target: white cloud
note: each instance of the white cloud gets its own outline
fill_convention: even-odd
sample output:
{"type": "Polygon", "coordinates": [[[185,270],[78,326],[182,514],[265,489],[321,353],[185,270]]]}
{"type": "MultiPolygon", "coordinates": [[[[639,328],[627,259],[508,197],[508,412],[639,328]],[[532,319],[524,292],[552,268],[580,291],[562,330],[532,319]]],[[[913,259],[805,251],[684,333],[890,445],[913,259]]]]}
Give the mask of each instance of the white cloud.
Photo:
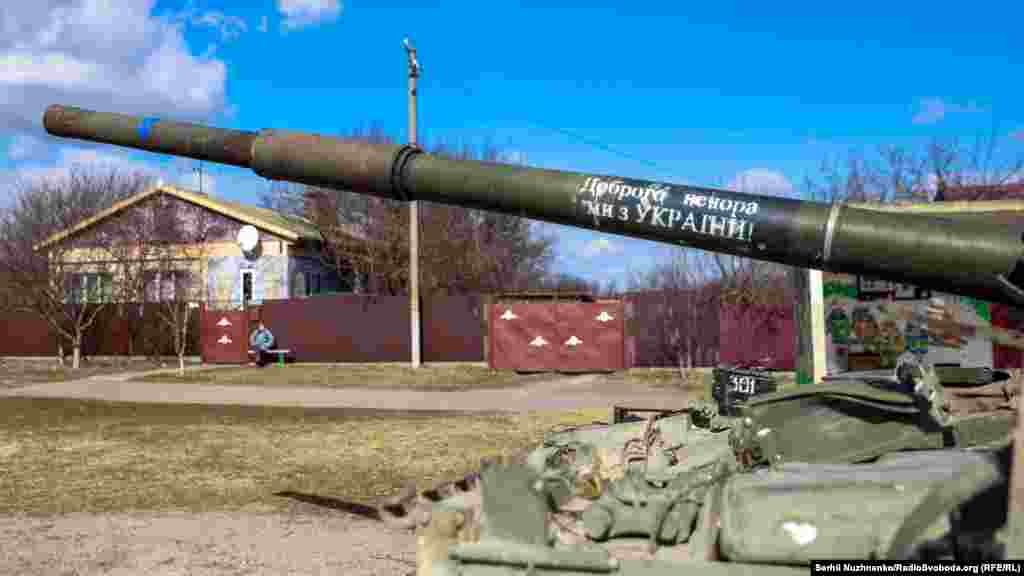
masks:
{"type": "MultiPolygon", "coordinates": [[[[11,132],[42,135],[40,119],[46,106],[55,103],[135,114],[156,113],[195,118],[219,112],[224,108],[226,68],[224,61],[194,54],[185,43],[180,24],[151,15],[154,0],[40,0],[6,3],[0,21],[0,98],[6,105],[0,108],[0,123],[11,132]]],[[[218,25],[226,31],[237,29],[237,21],[225,16],[218,25]]],[[[208,17],[203,21],[210,25],[217,19],[208,17]]]]}
{"type": "Polygon", "coordinates": [[[235,39],[248,29],[247,24],[242,18],[224,13],[219,11],[208,11],[201,14],[193,16],[190,20],[193,25],[210,27],[216,29],[220,34],[222,41],[229,41],[235,39]]]}
{"type": "Polygon", "coordinates": [[[527,165],[527,155],[525,151],[512,149],[514,150],[503,151],[499,156],[499,161],[510,164],[521,165],[527,165]]]}
{"type": "Polygon", "coordinates": [[[605,255],[614,255],[622,252],[622,245],[603,237],[599,237],[594,239],[582,242],[579,252],[579,255],[584,258],[589,259],[605,255]]]}
{"type": "Polygon", "coordinates": [[[132,173],[138,172],[161,178],[163,174],[160,169],[150,164],[128,158],[125,154],[115,151],[105,151],[69,146],[58,149],[55,162],[47,164],[30,163],[19,166],[14,173],[16,178],[29,181],[41,179],[60,179],[66,177],[71,169],[77,167],[86,169],[103,171],[115,169],[121,172],[132,173]]]}
{"type": "Polygon", "coordinates": [[[933,124],[941,120],[950,114],[957,113],[982,112],[985,109],[979,105],[974,101],[969,101],[965,104],[959,104],[952,102],[948,102],[940,98],[922,98],[919,102],[919,109],[912,119],[913,124],[933,124]]]}
{"type": "Polygon", "coordinates": [[[201,176],[198,169],[199,163],[194,160],[182,158],[175,158],[165,164],[156,164],[131,158],[127,153],[116,148],[102,149],[66,146],[57,149],[55,161],[47,163],[24,163],[11,173],[17,179],[31,181],[42,179],[61,179],[66,177],[72,168],[79,168],[104,172],[112,169],[122,173],[141,173],[164,182],[192,190],[205,192],[210,195],[216,195],[218,190],[218,182],[223,175],[240,192],[252,193],[262,190],[259,178],[244,172],[241,178],[225,173],[212,174],[210,169],[217,167],[205,163],[201,176]]]}
{"type": "Polygon", "coordinates": [[[277,7],[284,19],[281,25],[284,30],[291,30],[337,19],[342,11],[342,3],[338,0],[277,0],[277,7]]]}
{"type": "Polygon", "coordinates": [[[736,174],[727,184],[727,188],[739,191],[759,194],[781,196],[789,196],[794,193],[794,185],[779,171],[763,168],[752,168],[736,174]]]}

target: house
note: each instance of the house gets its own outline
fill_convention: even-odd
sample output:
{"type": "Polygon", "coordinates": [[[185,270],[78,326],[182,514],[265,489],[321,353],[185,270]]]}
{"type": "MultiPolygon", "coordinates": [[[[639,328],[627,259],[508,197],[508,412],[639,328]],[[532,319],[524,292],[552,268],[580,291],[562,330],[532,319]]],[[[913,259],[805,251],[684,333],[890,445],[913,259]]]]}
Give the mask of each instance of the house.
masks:
{"type": "Polygon", "coordinates": [[[234,308],[267,300],[303,297],[318,293],[352,291],[354,284],[325,265],[322,258],[323,243],[316,227],[304,218],[164,184],[157,184],[110,207],[50,237],[36,246],[37,250],[46,251],[52,264],[62,275],[66,297],[85,300],[117,301],[166,299],[187,279],[196,288],[188,299],[205,301],[209,307],[234,308]],[[156,222],[157,216],[148,218],[149,230],[164,230],[163,237],[173,238],[166,244],[175,246],[175,265],[169,269],[164,258],[159,266],[145,256],[148,240],[139,240],[140,214],[162,214],[169,222],[156,222]],[[143,289],[139,295],[119,288],[128,284],[129,269],[137,265],[141,268],[143,289]],[[244,227],[252,238],[252,245],[244,251],[238,234],[244,227]],[[180,242],[185,237],[202,240],[180,242]]]}

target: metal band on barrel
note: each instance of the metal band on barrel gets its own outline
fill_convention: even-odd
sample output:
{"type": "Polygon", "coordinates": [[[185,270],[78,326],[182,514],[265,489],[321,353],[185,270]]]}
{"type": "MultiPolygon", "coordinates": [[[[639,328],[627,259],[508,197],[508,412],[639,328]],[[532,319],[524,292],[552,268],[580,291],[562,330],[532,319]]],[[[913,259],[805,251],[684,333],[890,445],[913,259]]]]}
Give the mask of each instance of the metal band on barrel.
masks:
{"type": "Polygon", "coordinates": [[[405,144],[399,148],[392,163],[391,184],[393,193],[397,194],[400,199],[407,202],[411,200],[411,196],[405,186],[404,177],[405,168],[409,160],[414,156],[422,152],[422,149],[412,144],[405,144]]]}
{"type": "Polygon", "coordinates": [[[823,263],[829,261],[836,225],[841,207],[841,203],[832,203],[826,227],[822,259],[823,263]]]}

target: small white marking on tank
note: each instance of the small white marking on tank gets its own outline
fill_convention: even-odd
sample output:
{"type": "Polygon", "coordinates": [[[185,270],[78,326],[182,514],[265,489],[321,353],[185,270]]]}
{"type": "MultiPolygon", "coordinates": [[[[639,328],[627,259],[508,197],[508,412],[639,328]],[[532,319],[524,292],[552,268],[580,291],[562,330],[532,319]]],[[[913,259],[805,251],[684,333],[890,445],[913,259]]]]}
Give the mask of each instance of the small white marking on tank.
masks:
{"type": "Polygon", "coordinates": [[[795,543],[800,546],[804,546],[814,541],[817,536],[817,530],[815,526],[807,523],[788,521],[781,525],[783,530],[787,532],[795,543]]]}

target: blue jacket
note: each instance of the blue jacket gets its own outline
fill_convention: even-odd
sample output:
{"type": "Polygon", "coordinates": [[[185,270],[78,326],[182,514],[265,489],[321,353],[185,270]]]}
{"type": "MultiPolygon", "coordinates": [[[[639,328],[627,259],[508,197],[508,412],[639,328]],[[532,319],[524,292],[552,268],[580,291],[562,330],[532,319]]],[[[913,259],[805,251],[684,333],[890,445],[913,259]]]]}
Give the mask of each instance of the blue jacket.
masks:
{"type": "Polygon", "coordinates": [[[254,330],[250,337],[250,346],[259,350],[268,350],[272,348],[274,342],[274,338],[272,334],[266,327],[254,330]]]}

